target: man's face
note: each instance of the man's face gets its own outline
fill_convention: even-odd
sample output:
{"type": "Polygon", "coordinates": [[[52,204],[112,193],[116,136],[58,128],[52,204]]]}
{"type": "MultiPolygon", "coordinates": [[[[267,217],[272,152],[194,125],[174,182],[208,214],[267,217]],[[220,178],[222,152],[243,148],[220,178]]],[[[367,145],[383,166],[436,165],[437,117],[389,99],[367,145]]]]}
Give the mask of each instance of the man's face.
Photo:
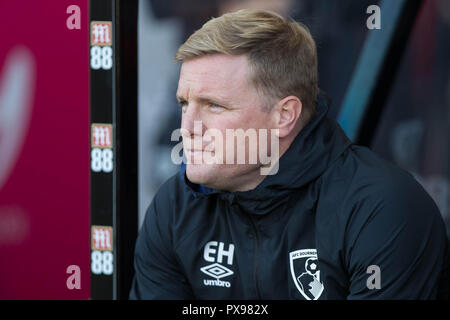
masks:
{"type": "Polygon", "coordinates": [[[226,129],[254,129],[258,134],[260,129],[266,129],[270,130],[273,126],[273,115],[264,108],[265,102],[249,80],[249,69],[246,55],[230,56],[222,54],[214,54],[187,60],[182,64],[177,94],[177,98],[182,108],[182,129],[184,153],[188,161],[186,172],[188,178],[191,182],[201,184],[216,189],[232,191],[242,191],[251,189],[256,186],[254,182],[258,180],[262,181],[259,169],[262,164],[250,162],[249,155],[258,153],[259,137],[256,145],[249,143],[249,139],[245,139],[245,164],[237,164],[238,147],[244,147],[242,142],[238,145],[237,139],[228,139],[234,141],[227,141],[227,135],[226,129]],[[218,143],[214,137],[209,140],[205,139],[207,133],[215,130],[220,132],[224,143],[218,143]],[[204,159],[215,159],[220,153],[224,163],[206,163],[204,159]],[[233,153],[231,148],[235,148],[233,162],[227,161],[227,156],[233,153]],[[196,121],[201,121],[201,126],[195,126],[196,121]]]}

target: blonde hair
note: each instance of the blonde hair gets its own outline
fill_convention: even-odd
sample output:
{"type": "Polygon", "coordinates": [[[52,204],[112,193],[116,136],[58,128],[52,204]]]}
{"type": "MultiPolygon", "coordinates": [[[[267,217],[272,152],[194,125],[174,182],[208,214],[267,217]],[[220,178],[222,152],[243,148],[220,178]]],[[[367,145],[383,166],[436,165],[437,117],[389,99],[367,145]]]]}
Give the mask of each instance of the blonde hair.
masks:
{"type": "Polygon", "coordinates": [[[217,18],[211,19],[192,35],[179,48],[175,55],[175,60],[181,62],[193,58],[215,53],[221,53],[229,55],[247,55],[251,72],[251,83],[269,99],[271,106],[278,100],[291,95],[297,96],[302,102],[303,108],[301,120],[305,126],[315,113],[318,90],[317,52],[315,42],[307,28],[291,19],[285,19],[281,16],[271,11],[248,9],[244,9],[234,12],[225,14],[217,18]]]}

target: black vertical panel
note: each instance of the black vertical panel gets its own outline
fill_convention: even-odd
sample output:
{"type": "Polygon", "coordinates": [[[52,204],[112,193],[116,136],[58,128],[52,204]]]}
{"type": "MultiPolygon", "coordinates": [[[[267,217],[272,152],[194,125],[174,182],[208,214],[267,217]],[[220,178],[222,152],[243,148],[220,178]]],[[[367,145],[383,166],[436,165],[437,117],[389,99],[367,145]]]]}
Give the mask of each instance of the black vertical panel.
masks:
{"type": "Polygon", "coordinates": [[[116,80],[115,103],[116,151],[116,204],[117,204],[115,229],[116,233],[117,249],[117,299],[127,299],[130,290],[133,273],[133,266],[134,246],[137,235],[138,221],[138,128],[138,117],[137,98],[138,94],[137,75],[137,37],[138,1],[116,0],[115,6],[116,48],[116,80]]]}
{"type": "MultiPolygon", "coordinates": [[[[93,163],[95,160],[93,154],[94,149],[99,149],[102,153],[104,149],[95,147],[92,142],[95,135],[92,128],[93,124],[112,125],[112,147],[108,149],[112,151],[113,159],[115,158],[114,151],[115,148],[113,120],[114,74],[114,27],[112,23],[113,17],[113,0],[95,0],[90,2],[90,21],[89,25],[90,29],[89,35],[90,49],[90,111],[91,133],[91,156],[90,189],[91,197],[90,201],[91,247],[91,271],[90,275],[91,295],[91,299],[114,299],[114,279],[116,270],[113,263],[113,268],[112,273],[108,272],[103,272],[103,260],[99,259],[109,250],[97,250],[94,243],[99,240],[105,241],[106,234],[101,235],[102,239],[98,239],[93,229],[96,228],[106,228],[113,230],[111,236],[112,248],[111,252],[114,264],[115,263],[114,228],[114,221],[113,217],[114,207],[114,188],[113,186],[115,170],[95,170],[93,163]],[[93,30],[92,24],[98,22],[110,22],[112,27],[111,43],[108,47],[112,52],[112,66],[107,68],[98,67],[93,67],[93,47],[98,47],[95,49],[101,50],[103,46],[96,45],[91,42],[93,30]]],[[[102,64],[100,56],[98,58],[95,64],[102,64]]]]}
{"type": "Polygon", "coordinates": [[[101,0],[92,0],[90,4],[90,65],[91,167],[91,299],[127,299],[131,284],[133,273],[134,244],[137,235],[138,221],[138,189],[137,169],[138,165],[137,89],[137,1],[101,0]],[[111,43],[99,44],[92,40],[94,33],[95,25],[111,25],[111,43]],[[111,135],[111,143],[106,143],[105,133],[109,136],[109,131],[111,135]],[[99,145],[94,142],[98,140],[104,143],[99,145]]]}

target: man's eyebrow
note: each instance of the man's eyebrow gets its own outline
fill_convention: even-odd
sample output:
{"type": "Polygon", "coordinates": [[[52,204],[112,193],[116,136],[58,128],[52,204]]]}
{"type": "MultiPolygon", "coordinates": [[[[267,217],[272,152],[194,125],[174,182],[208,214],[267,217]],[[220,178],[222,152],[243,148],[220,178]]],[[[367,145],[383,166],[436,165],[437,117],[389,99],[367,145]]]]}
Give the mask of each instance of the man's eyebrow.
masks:
{"type": "Polygon", "coordinates": [[[202,97],[198,97],[197,99],[199,102],[206,103],[221,104],[225,104],[225,102],[218,98],[202,97]]]}
{"type": "MultiPolygon", "coordinates": [[[[197,101],[203,103],[223,104],[228,104],[229,102],[224,99],[208,97],[209,96],[201,96],[196,98],[197,101]]],[[[179,95],[176,95],[178,102],[182,101],[186,101],[186,100],[183,96],[179,95]]]]}

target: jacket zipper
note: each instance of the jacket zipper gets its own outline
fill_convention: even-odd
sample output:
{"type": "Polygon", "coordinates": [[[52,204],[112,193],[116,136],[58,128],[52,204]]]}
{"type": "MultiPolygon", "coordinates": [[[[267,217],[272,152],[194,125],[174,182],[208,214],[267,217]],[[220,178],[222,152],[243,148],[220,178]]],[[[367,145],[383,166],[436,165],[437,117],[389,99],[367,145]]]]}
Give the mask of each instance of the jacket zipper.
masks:
{"type": "Polygon", "coordinates": [[[255,252],[254,259],[254,278],[256,290],[257,298],[259,300],[261,300],[258,278],[258,263],[259,253],[260,239],[256,224],[253,219],[252,217],[249,217],[255,234],[256,240],[255,252]]]}

